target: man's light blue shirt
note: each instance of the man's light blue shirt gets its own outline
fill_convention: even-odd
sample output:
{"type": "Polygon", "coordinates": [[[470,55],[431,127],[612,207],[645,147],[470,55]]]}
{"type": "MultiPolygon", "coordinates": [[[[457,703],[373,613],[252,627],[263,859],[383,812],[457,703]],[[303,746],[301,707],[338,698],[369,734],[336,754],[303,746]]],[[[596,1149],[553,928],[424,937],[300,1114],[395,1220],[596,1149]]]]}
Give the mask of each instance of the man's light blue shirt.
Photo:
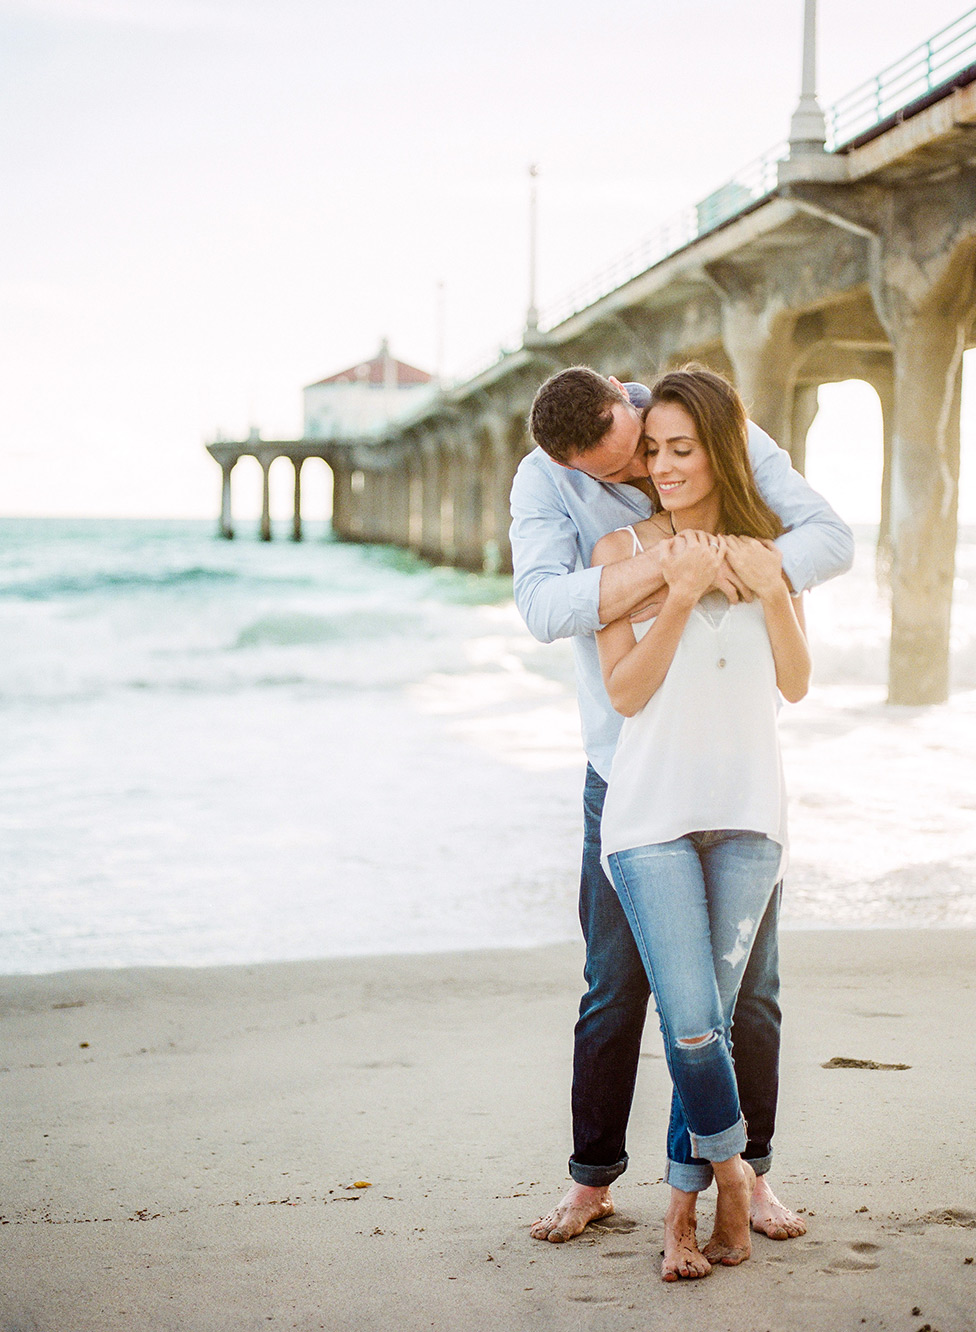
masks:
{"type": "MultiPolygon", "coordinates": [[[[562,468],[537,447],[523,459],[514,478],[511,499],[515,603],[532,635],[541,642],[572,637],[584,749],[595,770],[607,780],[623,718],[612,709],[603,684],[594,635],[601,626],[599,615],[600,568],[589,568],[593,547],[604,534],[651,516],[652,501],[633,485],[599,482],[579,470],[562,468]]],[[[850,569],[854,548],[852,531],[792,467],[788,454],[754,423],[749,422],[749,451],[758,488],[788,530],[777,541],[785,572],[795,591],[808,589],[850,569]]],[[[625,386],[636,406],[645,405],[647,390],[641,385],[625,386]]]]}

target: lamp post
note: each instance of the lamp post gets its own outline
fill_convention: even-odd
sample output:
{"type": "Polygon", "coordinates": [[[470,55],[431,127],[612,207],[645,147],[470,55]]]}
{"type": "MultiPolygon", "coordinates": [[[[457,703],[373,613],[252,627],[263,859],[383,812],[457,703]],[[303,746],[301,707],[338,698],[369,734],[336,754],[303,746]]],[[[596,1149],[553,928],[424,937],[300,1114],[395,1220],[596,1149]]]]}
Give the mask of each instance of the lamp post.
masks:
{"type": "Polygon", "coordinates": [[[837,182],[847,178],[847,161],[845,156],[826,152],[826,121],[816,95],[817,13],[817,0],[804,0],[803,50],[800,100],[790,122],[789,156],[778,163],[778,183],[781,187],[802,181],[837,182]]]}
{"type": "Polygon", "coordinates": [[[789,140],[791,155],[797,152],[806,153],[824,150],[826,138],[826,127],[824,115],[817,99],[816,88],[816,22],[817,0],[804,0],[804,23],[801,91],[800,100],[791,120],[789,140]]]}
{"type": "Polygon", "coordinates": [[[436,381],[439,387],[443,388],[444,384],[445,325],[445,284],[443,280],[438,280],[436,284],[436,300],[435,323],[436,327],[435,376],[436,381]]]}
{"type": "Polygon", "coordinates": [[[526,333],[530,338],[538,335],[538,311],[536,305],[537,225],[537,193],[536,180],[538,176],[538,164],[532,163],[528,169],[530,181],[529,196],[529,260],[528,283],[528,302],[526,316],[526,333]]]}

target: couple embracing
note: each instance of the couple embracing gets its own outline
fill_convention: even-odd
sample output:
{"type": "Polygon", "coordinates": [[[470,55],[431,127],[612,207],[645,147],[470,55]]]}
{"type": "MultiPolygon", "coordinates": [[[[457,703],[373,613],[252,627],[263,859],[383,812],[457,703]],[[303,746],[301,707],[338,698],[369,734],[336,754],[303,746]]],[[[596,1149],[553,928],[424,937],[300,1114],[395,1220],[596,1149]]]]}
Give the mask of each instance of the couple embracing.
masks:
{"type": "Polygon", "coordinates": [[[562,1242],[613,1210],[609,1186],[628,1166],[625,1142],[648,998],[655,997],[672,1085],[665,1180],[671,1187],[661,1276],[667,1281],[707,1276],[713,1264],[737,1265],[750,1255],[750,1228],[782,1240],[804,1233],[804,1223],[778,1200],[768,1184],[777,1097],[780,1024],[777,931],[782,874],[787,850],[786,807],[776,725],[778,699],[799,700],[807,690],[811,666],[803,625],[802,592],[850,567],[854,547],[849,529],[792,468],[787,454],[750,420],[730,383],[699,365],[664,374],[650,390],[577,367],[554,374],[537,392],[529,420],[536,447],[520,464],[511,493],[516,605],[536,639],[572,638],[587,766],[579,911],[586,946],[585,981],[574,1045],[572,1187],[559,1204],[531,1228],[534,1238],[562,1242]],[[717,1190],[714,1233],[700,1248],[696,1236],[696,1197],[715,1179],[717,1190]]]}

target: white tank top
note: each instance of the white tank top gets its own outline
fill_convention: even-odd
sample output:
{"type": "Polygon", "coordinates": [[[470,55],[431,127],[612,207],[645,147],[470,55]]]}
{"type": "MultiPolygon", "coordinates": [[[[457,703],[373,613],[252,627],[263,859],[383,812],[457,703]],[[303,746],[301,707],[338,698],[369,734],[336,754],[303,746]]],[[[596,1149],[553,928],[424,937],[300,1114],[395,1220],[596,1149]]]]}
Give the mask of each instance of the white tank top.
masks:
{"type": "MultiPolygon", "coordinates": [[[[760,602],[730,604],[721,593],[709,593],[693,609],[663,682],[639,714],[624,720],[609,779],[601,831],[604,868],[611,852],[673,840],[694,831],[737,829],[762,833],[783,847],[779,876],[785,868],[787,845],[786,797],[777,727],[778,697],[773,656],[760,602]]],[[[633,625],[638,640],[650,629],[652,621],[633,625]]],[[[636,554],[641,547],[631,527],[634,538],[636,554]]]]}

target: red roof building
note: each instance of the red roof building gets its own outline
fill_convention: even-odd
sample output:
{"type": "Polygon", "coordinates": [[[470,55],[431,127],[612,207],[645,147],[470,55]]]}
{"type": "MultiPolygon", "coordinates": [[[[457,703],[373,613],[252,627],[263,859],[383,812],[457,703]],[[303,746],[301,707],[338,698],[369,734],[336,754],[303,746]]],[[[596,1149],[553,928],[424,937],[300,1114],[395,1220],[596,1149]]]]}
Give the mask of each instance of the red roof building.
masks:
{"type": "Polygon", "coordinates": [[[336,384],[365,384],[382,387],[388,386],[403,387],[431,383],[433,376],[416,367],[392,357],[385,339],[377,356],[368,361],[362,362],[338,373],[327,377],[309,386],[313,388],[336,384]]]}
{"type": "Polygon", "coordinates": [[[391,422],[426,404],[437,392],[437,383],[431,374],[391,356],[388,343],[384,338],[377,356],[307,386],[304,390],[304,434],[306,438],[330,439],[367,436],[378,432],[391,422]]]}

